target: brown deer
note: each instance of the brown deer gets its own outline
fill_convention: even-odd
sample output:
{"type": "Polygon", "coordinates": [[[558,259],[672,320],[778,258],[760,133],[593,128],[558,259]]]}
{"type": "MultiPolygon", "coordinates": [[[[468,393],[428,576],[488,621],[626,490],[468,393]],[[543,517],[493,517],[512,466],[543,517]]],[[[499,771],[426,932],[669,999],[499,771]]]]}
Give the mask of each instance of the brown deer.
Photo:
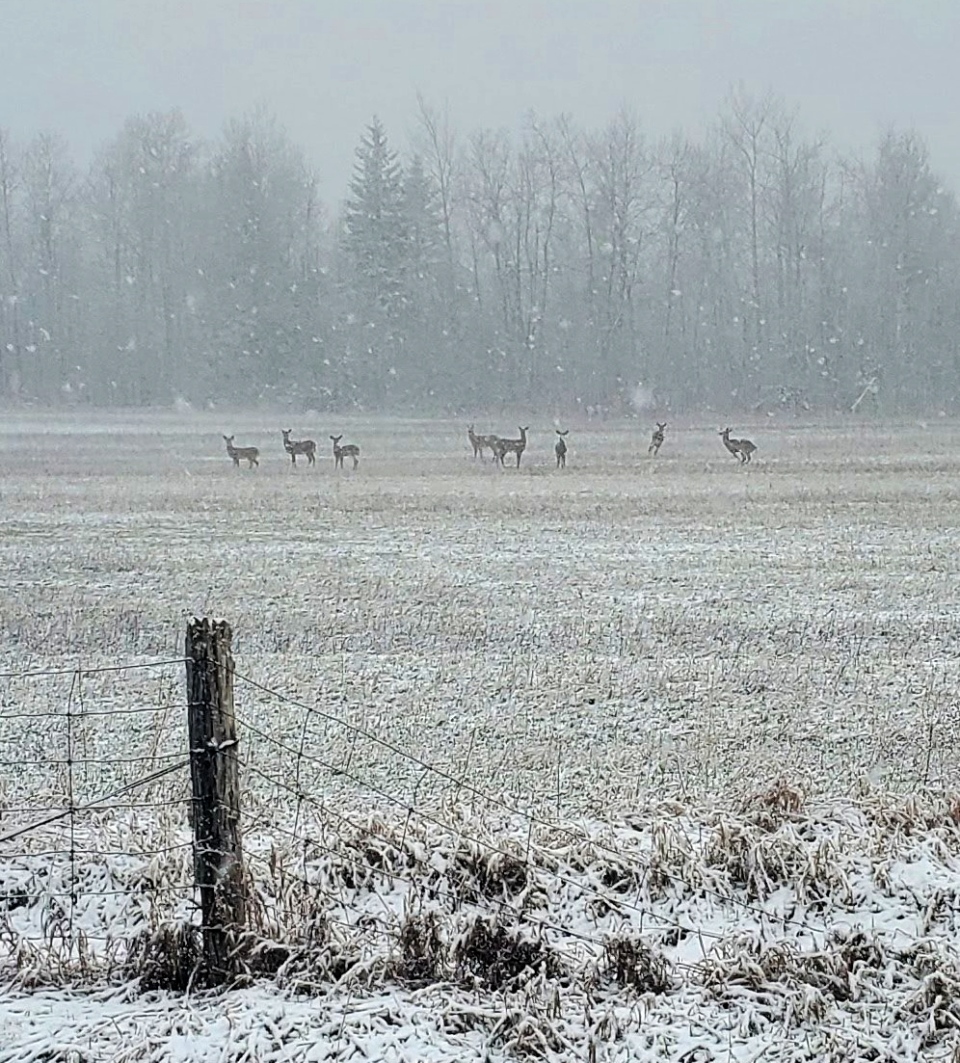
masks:
{"type": "Polygon", "coordinates": [[[556,460],[558,469],[565,468],[566,461],[567,447],[564,436],[568,435],[569,430],[562,431],[555,430],[558,437],[555,447],[556,460]]]}
{"type": "Polygon", "coordinates": [[[755,444],[748,440],[731,438],[729,434],[731,430],[728,426],[719,433],[726,449],[732,454],[736,456],[740,459],[741,464],[745,464],[750,462],[752,453],[758,449],[755,444]]]}
{"type": "Polygon", "coordinates": [[[343,460],[345,456],[351,457],[353,461],[353,467],[355,470],[358,466],[360,453],[359,445],[349,444],[341,447],[338,442],[343,438],[342,434],[338,436],[329,436],[333,443],[333,451],[335,459],[335,468],[343,468],[343,460]]]}
{"type": "Polygon", "coordinates": [[[656,422],[657,426],[651,437],[651,443],[648,449],[648,454],[652,455],[656,457],[664,441],[664,433],[667,423],[656,422]]]}
{"type": "Polygon", "coordinates": [[[529,427],[519,427],[520,439],[510,439],[496,438],[493,447],[495,455],[500,461],[502,467],[504,464],[504,458],[507,453],[515,453],[517,458],[516,466],[519,468],[521,462],[521,458],[527,444],[527,439],[526,434],[529,429],[529,427]]]}
{"type": "Polygon", "coordinates": [[[245,459],[248,463],[248,468],[252,468],[259,465],[259,450],[256,446],[244,447],[235,447],[233,443],[234,436],[224,436],[227,452],[236,467],[239,467],[240,459],[245,459]]]}
{"type": "Polygon", "coordinates": [[[498,437],[494,435],[477,435],[474,430],[474,425],[470,424],[467,430],[470,441],[473,448],[473,454],[474,460],[479,455],[482,461],[484,448],[490,449],[492,454],[496,457],[495,444],[498,437]]]}
{"type": "Polygon", "coordinates": [[[291,429],[282,430],[284,450],[290,455],[292,463],[296,465],[296,458],[298,454],[307,456],[308,464],[312,465],[315,463],[316,442],[310,439],[295,441],[290,439],[291,429]]]}
{"type": "Polygon", "coordinates": [[[752,455],[757,449],[757,446],[751,441],[747,439],[741,439],[739,442],[739,449],[741,456],[741,461],[744,465],[750,463],[752,455]]]}

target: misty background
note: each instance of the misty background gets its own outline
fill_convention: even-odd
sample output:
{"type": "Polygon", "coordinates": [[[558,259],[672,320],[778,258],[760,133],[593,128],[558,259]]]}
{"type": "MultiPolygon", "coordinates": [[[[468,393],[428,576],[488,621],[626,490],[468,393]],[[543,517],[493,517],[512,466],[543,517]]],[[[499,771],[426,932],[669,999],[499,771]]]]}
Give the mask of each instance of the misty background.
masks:
{"type": "Polygon", "coordinates": [[[960,412],[960,234],[955,193],[960,154],[951,113],[959,78],[951,49],[960,13],[944,1],[812,0],[666,3],[448,3],[408,0],[246,2],[4,0],[0,101],[0,402],[123,404],[283,404],[295,409],[460,411],[524,406],[547,410],[756,409],[960,412]]]}

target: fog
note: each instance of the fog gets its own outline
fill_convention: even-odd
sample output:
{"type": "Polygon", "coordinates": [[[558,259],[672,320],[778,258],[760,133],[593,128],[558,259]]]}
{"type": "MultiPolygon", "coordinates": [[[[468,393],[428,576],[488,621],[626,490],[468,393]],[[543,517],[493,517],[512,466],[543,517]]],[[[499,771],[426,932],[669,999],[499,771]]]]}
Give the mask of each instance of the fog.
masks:
{"type": "Polygon", "coordinates": [[[278,403],[304,409],[353,408],[460,412],[501,407],[630,412],[693,408],[957,412],[960,258],[955,196],[960,158],[952,111],[959,79],[951,44],[960,28],[960,11],[949,3],[845,2],[445,3],[405,0],[247,2],[5,0],[0,120],[0,401],[118,404],[278,403]]]}

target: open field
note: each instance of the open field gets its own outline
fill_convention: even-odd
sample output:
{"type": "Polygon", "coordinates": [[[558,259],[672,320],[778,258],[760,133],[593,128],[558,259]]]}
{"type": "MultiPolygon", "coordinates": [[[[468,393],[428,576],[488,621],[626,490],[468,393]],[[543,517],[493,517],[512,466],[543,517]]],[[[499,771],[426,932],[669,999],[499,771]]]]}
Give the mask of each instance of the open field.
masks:
{"type": "MultiPolygon", "coordinates": [[[[62,1041],[89,1021],[78,1059],[346,1058],[361,1043],[374,1059],[494,1059],[513,1054],[602,1059],[951,1059],[960,1025],[960,958],[956,946],[960,741],[960,553],[960,425],[950,422],[823,426],[781,420],[733,427],[760,446],[749,468],[724,452],[713,423],[670,424],[658,459],[646,458],[651,424],[571,424],[567,470],[553,470],[553,425],[534,423],[520,470],[472,460],[464,423],[324,417],[292,428],[318,441],[318,466],[290,465],[279,435],[290,419],[257,415],[4,413],[0,433],[0,835],[31,820],[30,808],[64,793],[65,705],[75,753],[69,783],[76,805],[121,786],[186,750],[181,665],[83,675],[81,705],[75,669],[178,659],[188,616],[217,615],[233,624],[244,779],[245,842],[268,936],[290,943],[311,918],[342,928],[325,946],[340,957],[337,978],[291,973],[233,996],[229,1036],[219,1027],[218,1006],[196,998],[187,1021],[175,998],[119,998],[111,991],[87,1021],[69,993],[12,997],[4,1061],[62,1041]],[[464,988],[464,957],[453,948],[466,913],[527,918],[549,955],[536,977],[488,992],[464,988]],[[390,967],[405,919],[441,911],[446,952],[424,987],[390,967]],[[633,935],[664,959],[673,987],[655,990],[614,971],[609,935],[633,935]],[[262,448],[259,469],[233,468],[220,433],[262,448]],[[334,473],[330,433],[362,446],[359,470],[334,473]],[[325,997],[323,1023],[291,986],[325,997]],[[146,1048],[138,1039],[145,1028],[168,1031],[146,1048]]],[[[50,827],[7,843],[0,889],[30,898],[6,913],[0,957],[20,981],[54,976],[45,893],[99,881],[101,902],[76,903],[103,986],[113,983],[126,932],[189,913],[190,854],[182,774],[155,785],[169,804],[156,816],[134,809],[81,817],[71,862],[37,855],[54,849],[50,827]],[[145,877],[173,884],[149,901],[128,894],[145,877]]],[[[60,947],[61,979],[77,977],[73,951],[60,947]]],[[[511,418],[476,427],[512,436],[511,418]]]]}

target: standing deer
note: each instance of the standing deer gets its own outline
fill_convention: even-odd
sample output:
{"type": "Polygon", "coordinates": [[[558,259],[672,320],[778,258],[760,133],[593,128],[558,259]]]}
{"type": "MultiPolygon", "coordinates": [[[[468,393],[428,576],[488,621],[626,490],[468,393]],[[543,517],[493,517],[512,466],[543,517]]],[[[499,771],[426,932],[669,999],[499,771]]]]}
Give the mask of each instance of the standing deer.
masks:
{"type": "Polygon", "coordinates": [[[467,430],[470,441],[473,448],[473,454],[474,460],[479,455],[482,461],[484,448],[489,448],[494,456],[496,456],[495,443],[498,437],[491,435],[477,435],[474,430],[474,425],[470,424],[467,430]]]}
{"type": "Polygon", "coordinates": [[[729,435],[731,429],[728,427],[719,432],[724,446],[733,456],[739,456],[739,445],[740,441],[736,439],[731,439],[729,435]]]}
{"type": "Polygon", "coordinates": [[[246,447],[235,447],[233,443],[235,436],[228,436],[224,435],[223,438],[225,440],[227,452],[236,467],[239,467],[241,458],[247,460],[249,469],[259,465],[259,452],[258,448],[254,446],[246,447]]]}
{"type": "Polygon", "coordinates": [[[521,462],[521,458],[527,444],[527,439],[526,434],[530,427],[519,427],[520,439],[509,439],[497,438],[493,445],[495,455],[499,460],[502,467],[504,464],[504,458],[507,453],[515,453],[517,458],[516,466],[519,468],[521,462]]]}
{"type": "Polygon", "coordinates": [[[558,469],[565,468],[566,461],[567,447],[564,437],[568,434],[569,430],[562,431],[555,430],[559,438],[556,443],[555,448],[556,460],[558,469]]]}
{"type": "Polygon", "coordinates": [[[338,436],[329,436],[333,443],[333,450],[335,461],[335,468],[343,468],[343,460],[345,456],[351,457],[353,461],[353,469],[358,467],[360,451],[359,445],[349,444],[341,447],[338,442],[343,438],[342,434],[338,436]]]}
{"type": "Polygon", "coordinates": [[[728,426],[719,433],[726,449],[732,454],[736,456],[740,459],[741,464],[749,463],[753,452],[758,448],[751,441],[744,439],[732,439],[729,434],[731,430],[728,426]]]}
{"type": "Polygon", "coordinates": [[[664,441],[664,431],[667,426],[667,422],[661,423],[657,422],[657,428],[653,433],[651,439],[651,443],[648,449],[648,453],[656,457],[660,448],[664,441]]]}
{"type": "Polygon", "coordinates": [[[757,446],[751,441],[747,439],[741,439],[739,442],[739,449],[741,457],[741,463],[746,464],[750,463],[752,455],[757,449],[757,446]]]}
{"type": "Polygon", "coordinates": [[[282,430],[284,450],[290,455],[292,463],[296,465],[296,458],[298,454],[305,455],[310,465],[315,464],[316,442],[310,439],[295,441],[290,439],[291,429],[282,430]]]}

